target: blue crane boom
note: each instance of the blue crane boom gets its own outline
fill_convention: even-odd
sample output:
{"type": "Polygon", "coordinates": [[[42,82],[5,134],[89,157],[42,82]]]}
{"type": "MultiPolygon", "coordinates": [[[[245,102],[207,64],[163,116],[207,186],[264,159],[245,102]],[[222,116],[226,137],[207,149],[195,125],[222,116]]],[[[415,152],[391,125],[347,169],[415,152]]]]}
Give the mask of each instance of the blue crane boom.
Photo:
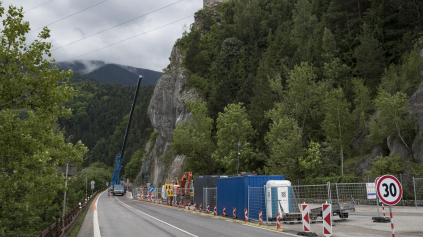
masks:
{"type": "Polygon", "coordinates": [[[122,165],[123,155],[124,155],[125,147],[132,118],[133,113],[135,106],[139,88],[141,83],[142,77],[142,75],[140,75],[138,81],[133,101],[131,108],[130,114],[127,125],[126,131],[125,133],[121,151],[119,154],[117,154],[114,170],[112,179],[111,184],[112,186],[121,184],[120,183],[119,178],[119,173],[121,169],[122,165]]]}

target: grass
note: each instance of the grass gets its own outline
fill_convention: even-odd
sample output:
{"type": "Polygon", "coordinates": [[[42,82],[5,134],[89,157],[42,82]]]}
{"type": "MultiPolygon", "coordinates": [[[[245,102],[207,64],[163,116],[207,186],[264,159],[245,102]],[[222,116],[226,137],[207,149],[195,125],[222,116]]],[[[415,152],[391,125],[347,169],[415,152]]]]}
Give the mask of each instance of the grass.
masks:
{"type": "Polygon", "coordinates": [[[88,202],[87,207],[82,214],[82,215],[77,222],[71,232],[68,236],[69,237],[76,237],[78,233],[84,219],[94,198],[90,198],[92,199],[88,202]]]}

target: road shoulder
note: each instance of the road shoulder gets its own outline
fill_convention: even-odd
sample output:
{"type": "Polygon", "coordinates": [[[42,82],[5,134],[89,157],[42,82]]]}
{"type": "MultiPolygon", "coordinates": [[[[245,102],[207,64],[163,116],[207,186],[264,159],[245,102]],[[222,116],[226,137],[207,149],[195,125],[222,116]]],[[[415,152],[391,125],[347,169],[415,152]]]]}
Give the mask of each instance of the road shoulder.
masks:
{"type": "Polygon", "coordinates": [[[77,237],[83,237],[90,236],[94,236],[93,219],[93,205],[89,205],[89,209],[83,221],[80,229],[77,235],[77,237]]]}

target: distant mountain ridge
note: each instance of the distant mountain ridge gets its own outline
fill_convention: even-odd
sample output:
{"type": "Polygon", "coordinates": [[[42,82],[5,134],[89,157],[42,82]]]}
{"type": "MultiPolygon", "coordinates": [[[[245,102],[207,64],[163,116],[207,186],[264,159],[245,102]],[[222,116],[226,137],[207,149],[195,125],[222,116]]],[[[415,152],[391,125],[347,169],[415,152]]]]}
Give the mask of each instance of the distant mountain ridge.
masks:
{"type": "Polygon", "coordinates": [[[103,61],[93,60],[76,60],[68,62],[59,62],[54,64],[60,69],[63,70],[71,70],[82,75],[92,78],[97,81],[103,83],[117,83],[126,86],[136,86],[138,77],[139,75],[143,75],[143,79],[140,85],[151,85],[155,86],[162,74],[163,73],[147,69],[133,67],[111,63],[107,63],[103,61]]]}

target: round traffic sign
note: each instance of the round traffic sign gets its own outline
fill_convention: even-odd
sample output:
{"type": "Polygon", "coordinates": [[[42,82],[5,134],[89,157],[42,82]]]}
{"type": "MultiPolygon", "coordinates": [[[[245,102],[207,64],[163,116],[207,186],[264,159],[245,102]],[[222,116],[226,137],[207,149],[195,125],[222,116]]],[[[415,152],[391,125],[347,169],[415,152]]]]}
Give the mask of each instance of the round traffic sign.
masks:
{"type": "Polygon", "coordinates": [[[378,195],[382,202],[386,204],[387,205],[396,205],[400,200],[402,196],[402,187],[400,183],[397,178],[391,175],[385,175],[381,177],[376,181],[376,186],[378,195]]]}

